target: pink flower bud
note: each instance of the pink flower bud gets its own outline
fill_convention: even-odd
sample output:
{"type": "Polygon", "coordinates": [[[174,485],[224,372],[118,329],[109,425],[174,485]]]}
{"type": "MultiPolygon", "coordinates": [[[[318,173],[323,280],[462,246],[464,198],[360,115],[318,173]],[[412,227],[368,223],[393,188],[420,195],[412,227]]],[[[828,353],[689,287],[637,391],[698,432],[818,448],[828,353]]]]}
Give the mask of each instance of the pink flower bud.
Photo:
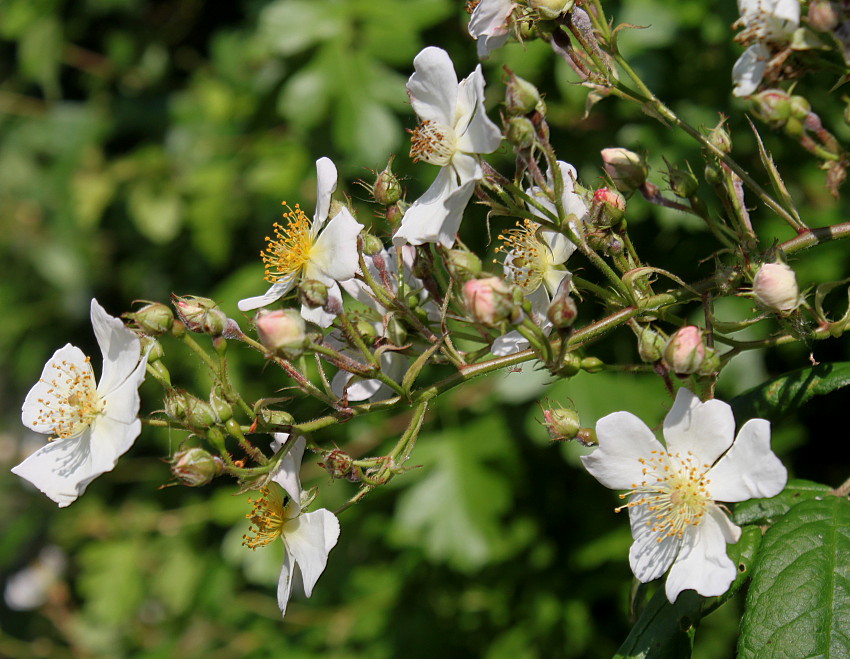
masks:
{"type": "Polygon", "coordinates": [[[601,152],[605,170],[611,178],[618,190],[628,193],[633,191],[643,185],[646,180],[648,170],[646,162],[641,156],[624,148],[605,148],[601,152]]]}
{"type": "Polygon", "coordinates": [[[222,335],[228,324],[228,319],[212,299],[194,296],[179,296],[172,294],[172,302],[181,321],[189,331],[209,334],[214,337],[222,335]]]}
{"type": "Polygon", "coordinates": [[[269,311],[262,310],[256,314],[254,321],[260,341],[272,354],[283,353],[290,358],[294,358],[300,354],[304,346],[306,331],[306,325],[304,320],[298,312],[292,309],[269,311]]]}
{"type": "Polygon", "coordinates": [[[668,341],[663,355],[664,361],[674,373],[683,375],[697,372],[705,358],[706,348],[703,342],[701,330],[695,326],[685,326],[672,335],[668,341]]]}
{"type": "Polygon", "coordinates": [[[594,191],[591,207],[591,217],[594,225],[600,228],[609,228],[619,223],[625,215],[626,207],[626,200],[620,192],[611,189],[607,187],[603,187],[594,191]]]}
{"type": "Polygon", "coordinates": [[[179,451],[172,456],[171,467],[171,473],[183,484],[190,487],[196,487],[206,485],[223,472],[224,465],[221,459],[200,448],[196,447],[179,451]]]}
{"type": "Polygon", "coordinates": [[[555,441],[563,441],[575,438],[581,426],[579,416],[576,410],[569,408],[553,408],[543,410],[543,414],[544,420],[543,424],[546,428],[551,439],[555,441]]]}
{"type": "Polygon", "coordinates": [[[786,264],[777,262],[762,265],[756,274],[753,281],[753,292],[758,302],[765,307],[777,313],[788,313],[799,307],[800,301],[799,290],[794,271],[786,264]]]}
{"type": "Polygon", "coordinates": [[[519,313],[513,301],[513,295],[510,287],[501,279],[496,276],[482,279],[472,279],[466,282],[463,287],[463,298],[466,307],[475,321],[490,327],[497,325],[503,321],[515,318],[519,313]]]}

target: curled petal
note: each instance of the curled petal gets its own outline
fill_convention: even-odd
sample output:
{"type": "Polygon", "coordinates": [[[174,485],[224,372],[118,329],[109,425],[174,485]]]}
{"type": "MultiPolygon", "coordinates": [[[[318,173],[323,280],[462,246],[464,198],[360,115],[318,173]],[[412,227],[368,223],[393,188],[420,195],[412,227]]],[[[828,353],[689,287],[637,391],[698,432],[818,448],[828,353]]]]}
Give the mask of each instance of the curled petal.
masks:
{"type": "MultiPolygon", "coordinates": [[[[306,446],[306,439],[302,436],[298,436],[286,454],[280,461],[271,479],[283,488],[293,502],[300,506],[301,487],[299,474],[304,451],[306,446]]],[[[275,433],[273,446],[277,452],[285,443],[291,441],[289,433],[275,433]]]]}
{"type": "Polygon", "coordinates": [[[462,81],[459,85],[458,90],[455,127],[458,141],[457,146],[458,150],[468,153],[491,153],[497,149],[501,143],[502,137],[501,130],[488,118],[484,106],[484,80],[480,64],[473,73],[462,81]]]}
{"type": "Polygon", "coordinates": [[[337,170],[333,162],[328,157],[323,157],[316,161],[317,179],[317,193],[316,206],[313,223],[311,227],[314,237],[327,219],[330,207],[331,197],[336,188],[338,175],[337,170]]]}
{"type": "Polygon", "coordinates": [[[598,448],[592,453],[581,458],[586,469],[601,483],[610,489],[623,490],[631,490],[643,479],[643,465],[640,460],[654,451],[664,451],[663,447],[654,436],[652,432],[639,418],[628,412],[615,412],[604,417],[597,422],[596,431],[599,443],[598,448]]]}
{"type": "Polygon", "coordinates": [[[263,295],[240,300],[237,304],[240,311],[249,311],[263,307],[273,303],[288,293],[294,286],[298,272],[290,274],[274,283],[263,295]]]}
{"type": "Polygon", "coordinates": [[[285,555],[279,578],[277,593],[278,604],[281,612],[281,616],[285,616],[286,611],[292,588],[295,564],[293,556],[287,551],[285,555]]]}
{"type": "Polygon", "coordinates": [[[455,117],[455,107],[458,91],[458,84],[454,66],[448,54],[442,49],[435,47],[427,47],[416,56],[413,63],[415,70],[407,82],[407,90],[414,110],[421,120],[430,120],[442,125],[453,126],[455,117]]]}
{"type": "Polygon", "coordinates": [[[728,502],[738,502],[759,497],[772,497],[781,492],[787,482],[787,471],[778,458],[770,449],[770,423],[763,419],[751,419],[741,428],[733,445],[720,459],[707,475],[710,480],[709,488],[713,499],[728,502]]]}
{"type": "Polygon", "coordinates": [[[108,394],[123,383],[123,382],[136,367],[141,356],[140,343],[137,335],[123,325],[122,321],[109,315],[96,300],[91,299],[91,320],[97,341],[103,355],[103,370],[98,386],[98,393],[103,396],[108,394]]]}
{"type": "Polygon", "coordinates": [[[339,535],[339,524],[335,515],[326,509],[321,509],[310,513],[305,513],[291,520],[284,525],[283,536],[287,554],[291,555],[297,564],[302,576],[305,595],[309,597],[316,582],[326,566],[329,551],[335,546],[339,535]]]}

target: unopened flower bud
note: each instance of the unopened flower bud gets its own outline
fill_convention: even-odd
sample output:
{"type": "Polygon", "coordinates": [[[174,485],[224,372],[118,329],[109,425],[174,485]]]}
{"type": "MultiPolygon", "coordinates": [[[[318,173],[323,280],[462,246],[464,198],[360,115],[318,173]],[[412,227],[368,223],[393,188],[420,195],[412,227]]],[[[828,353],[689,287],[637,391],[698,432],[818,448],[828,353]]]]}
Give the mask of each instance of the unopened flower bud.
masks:
{"type": "Polygon", "coordinates": [[[714,376],[719,372],[721,363],[719,354],[715,348],[706,346],[706,351],[704,359],[697,372],[698,375],[706,377],[714,376]]]}
{"type": "Polygon", "coordinates": [[[754,112],[758,115],[760,119],[766,123],[772,128],[777,129],[783,127],[791,116],[791,108],[790,97],[785,91],[778,89],[767,89],[750,98],[754,104],[754,112]]]}
{"type": "Polygon", "coordinates": [[[270,401],[260,400],[254,406],[254,410],[258,423],[262,424],[263,428],[269,432],[280,431],[287,431],[290,426],[294,423],[294,417],[289,413],[283,410],[271,409],[265,406],[270,401]]]}
{"type": "Polygon", "coordinates": [[[445,263],[449,272],[456,281],[463,282],[480,274],[482,267],[481,259],[475,254],[467,250],[454,248],[445,251],[445,263]]]}
{"type": "Polygon", "coordinates": [[[210,404],[186,392],[182,392],[185,405],[185,421],[188,426],[195,429],[208,428],[216,424],[218,416],[212,408],[210,404]]]}
{"type": "Polygon", "coordinates": [[[367,345],[371,345],[375,340],[377,336],[377,333],[373,324],[366,320],[360,319],[355,324],[355,329],[359,335],[367,345]]]}
{"type": "Polygon", "coordinates": [[[306,335],[306,323],[298,311],[290,309],[269,311],[261,310],[256,314],[254,321],[260,341],[265,348],[272,354],[283,356],[289,359],[296,359],[303,351],[306,335]]]}
{"type": "Polygon", "coordinates": [[[514,302],[512,288],[497,276],[480,279],[469,279],[463,286],[463,298],[466,308],[475,321],[489,327],[493,327],[506,320],[516,320],[520,313],[514,302]]]}
{"type": "Polygon", "coordinates": [[[563,278],[547,310],[546,314],[548,319],[556,329],[560,330],[571,328],[577,316],[577,306],[570,294],[571,275],[563,278]]]}
{"type": "Polygon", "coordinates": [[[581,359],[580,366],[582,370],[588,373],[597,373],[603,371],[605,366],[603,361],[596,357],[585,357],[581,359]]]}
{"type": "Polygon", "coordinates": [[[310,308],[323,307],[328,303],[328,286],[319,281],[311,279],[304,279],[298,287],[299,300],[302,304],[310,308]]]}
{"type": "Polygon", "coordinates": [[[141,345],[142,353],[147,355],[147,364],[151,364],[158,361],[164,357],[164,351],[159,341],[152,337],[148,336],[141,336],[141,345]]]}
{"type": "Polygon", "coordinates": [[[505,139],[514,146],[520,149],[526,149],[530,148],[534,145],[536,137],[536,131],[534,126],[530,120],[523,116],[517,116],[509,118],[505,127],[505,139]]]}
{"type": "Polygon", "coordinates": [[[590,215],[593,224],[600,228],[609,228],[619,223],[625,215],[626,205],[626,200],[620,192],[607,187],[603,187],[594,191],[590,215]]]}
{"type": "Polygon", "coordinates": [[[708,141],[722,153],[727,154],[731,152],[732,148],[732,144],[731,137],[726,129],[724,125],[726,119],[722,119],[708,134],[708,141]]]}
{"type": "Polygon", "coordinates": [[[217,423],[224,423],[231,419],[233,415],[233,411],[228,401],[224,397],[218,387],[216,387],[211,391],[209,400],[211,409],[213,410],[217,423]]]}
{"type": "Polygon", "coordinates": [[[171,474],[184,485],[191,487],[196,487],[208,484],[216,477],[223,473],[224,467],[222,460],[218,457],[199,447],[195,447],[179,451],[172,456],[171,464],[171,474]]]}
{"type": "Polygon", "coordinates": [[[407,339],[408,333],[407,329],[403,323],[397,318],[393,315],[386,321],[385,336],[394,346],[401,346],[405,345],[407,339]]]}
{"type": "Polygon", "coordinates": [[[408,206],[406,202],[400,200],[385,209],[384,216],[387,222],[391,228],[396,227],[401,221],[408,206]]]}
{"type": "Polygon", "coordinates": [[[156,336],[167,332],[171,329],[174,317],[171,309],[164,304],[158,303],[152,303],[143,307],[137,311],[126,315],[126,316],[134,321],[141,331],[150,336],[156,336]]]}
{"type": "Polygon", "coordinates": [[[638,350],[641,360],[646,363],[654,363],[662,359],[663,354],[667,341],[665,337],[648,326],[642,329],[638,338],[638,350]]]}
{"type": "Polygon", "coordinates": [[[528,0],[529,7],[537,11],[538,15],[544,19],[551,20],[556,18],[562,14],[571,10],[575,4],[575,0],[528,0]]]}
{"type": "Polygon", "coordinates": [[[805,120],[811,112],[811,105],[805,97],[797,95],[792,95],[789,99],[789,108],[790,116],[801,121],[805,120]]]}
{"type": "Polygon", "coordinates": [[[514,116],[527,115],[537,109],[541,99],[539,92],[533,84],[526,80],[515,75],[512,71],[508,71],[508,79],[506,84],[505,99],[505,106],[507,114],[514,116]]]}
{"type": "Polygon", "coordinates": [[[171,419],[177,421],[181,421],[185,418],[186,412],[186,402],[182,390],[174,389],[170,389],[165,392],[163,400],[165,414],[171,419]]]}
{"type": "Polygon", "coordinates": [[[680,169],[670,168],[668,172],[670,190],[678,197],[684,199],[688,199],[696,194],[700,185],[692,172],[680,169]]]}
{"type": "Polygon", "coordinates": [[[592,428],[580,428],[575,439],[584,446],[589,447],[598,445],[598,439],[595,430],[592,428]]]}
{"type": "Polygon", "coordinates": [[[601,151],[604,168],[619,191],[626,193],[631,192],[643,185],[647,178],[648,168],[645,160],[639,155],[624,148],[606,148],[601,151]]]}
{"type": "Polygon", "coordinates": [[[664,351],[663,359],[666,364],[674,373],[684,375],[694,373],[698,371],[705,357],[706,348],[702,338],[701,330],[695,326],[685,326],[673,334],[668,341],[664,351]]]}
{"type": "Polygon", "coordinates": [[[384,248],[382,241],[377,237],[369,233],[362,232],[363,248],[363,254],[367,256],[373,257],[381,253],[384,248]]]}
{"type": "Polygon", "coordinates": [[[212,299],[194,296],[179,296],[172,294],[172,302],[183,325],[190,331],[209,334],[214,337],[222,334],[227,326],[228,319],[212,299]]]}
{"type": "Polygon", "coordinates": [[[575,376],[581,371],[582,359],[576,352],[566,352],[556,373],[559,377],[568,378],[575,376]]]}
{"type": "Polygon", "coordinates": [[[801,303],[799,289],[794,271],[786,264],[778,262],[765,264],[760,267],[753,280],[753,292],[755,297],[760,304],[770,310],[782,314],[786,314],[796,309],[801,303]]]}
{"type": "Polygon", "coordinates": [[[324,460],[319,466],[323,467],[333,479],[346,479],[355,482],[359,481],[362,476],[358,469],[354,466],[352,457],[344,451],[338,449],[334,449],[328,453],[324,460]]]}
{"type": "Polygon", "coordinates": [[[570,440],[575,438],[581,426],[578,412],[570,408],[553,408],[551,409],[543,410],[544,424],[551,439],[555,441],[563,441],[570,440]]]}
{"type": "Polygon", "coordinates": [[[402,189],[400,182],[391,169],[392,158],[386,168],[378,174],[372,188],[372,195],[376,202],[384,206],[390,206],[399,201],[401,197],[402,189]]]}
{"type": "Polygon", "coordinates": [[[809,5],[806,20],[813,29],[822,32],[831,32],[840,24],[840,11],[838,7],[835,3],[828,0],[812,0],[809,5]]]}

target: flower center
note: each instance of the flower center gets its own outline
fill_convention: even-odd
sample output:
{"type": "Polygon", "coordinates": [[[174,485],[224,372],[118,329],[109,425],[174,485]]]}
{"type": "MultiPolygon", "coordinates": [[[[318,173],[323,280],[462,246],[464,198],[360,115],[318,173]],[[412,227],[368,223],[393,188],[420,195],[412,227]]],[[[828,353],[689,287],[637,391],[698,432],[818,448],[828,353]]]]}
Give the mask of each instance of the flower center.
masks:
{"type": "Polygon", "coordinates": [[[256,499],[248,499],[249,503],[253,504],[253,511],[245,515],[250,522],[248,534],[243,535],[243,544],[253,550],[260,546],[265,546],[281,536],[285,523],[290,520],[285,513],[285,507],[280,487],[275,486],[264,486],[259,490],[260,496],[256,499]]]}
{"type": "Polygon", "coordinates": [[[51,368],[55,371],[50,380],[41,380],[49,386],[46,392],[47,397],[37,399],[41,407],[33,424],[50,426],[56,438],[65,439],[78,436],[94,422],[95,418],[104,410],[105,402],[97,392],[95,380],[90,364],[90,358],[86,357],[83,365],[63,361],[51,363],[51,368]]]}
{"type": "Polygon", "coordinates": [[[503,244],[497,251],[508,253],[505,263],[509,276],[526,294],[534,292],[541,284],[548,269],[553,265],[552,261],[551,250],[547,244],[540,239],[538,232],[541,226],[525,218],[522,222],[517,222],[516,228],[505,231],[497,237],[503,244]]]}
{"type": "Polygon", "coordinates": [[[448,126],[440,124],[432,120],[424,120],[411,133],[411,141],[410,156],[414,162],[423,161],[433,165],[444,166],[449,164],[456,150],[456,138],[454,130],[448,126]]]}
{"type": "Polygon", "coordinates": [[[653,451],[649,459],[639,458],[639,462],[643,465],[642,472],[647,479],[638,484],[633,484],[631,492],[620,494],[620,498],[635,495],[630,502],[615,509],[619,513],[622,509],[643,506],[651,514],[646,523],[657,536],[657,543],[668,536],[681,539],[688,526],[697,526],[701,523],[711,499],[708,489],[709,479],[704,477],[710,467],[707,463],[700,465],[690,451],[684,458],[679,454],[671,455],[664,451],[653,451]]]}
{"type": "Polygon", "coordinates": [[[746,45],[760,41],[782,41],[788,39],[789,29],[794,27],[793,22],[781,18],[760,6],[756,10],[747,12],[734,23],[732,28],[743,28],[734,38],[736,42],[746,45]]]}
{"type": "Polygon", "coordinates": [[[265,269],[265,280],[272,283],[301,270],[308,261],[313,244],[313,238],[311,234],[311,222],[296,203],[294,210],[283,203],[287,210],[282,216],[286,221],[286,226],[274,222],[274,238],[266,236],[267,247],[261,254],[265,269]]]}

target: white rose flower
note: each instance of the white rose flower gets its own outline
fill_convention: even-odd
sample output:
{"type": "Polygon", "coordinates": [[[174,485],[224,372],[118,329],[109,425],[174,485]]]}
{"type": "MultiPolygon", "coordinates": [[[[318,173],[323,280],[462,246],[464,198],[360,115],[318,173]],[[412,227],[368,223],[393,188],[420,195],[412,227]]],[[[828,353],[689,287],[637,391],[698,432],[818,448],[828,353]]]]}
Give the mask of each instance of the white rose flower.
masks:
{"type": "Polygon", "coordinates": [[[469,34],[477,40],[477,53],[480,58],[486,58],[491,51],[501,47],[506,41],[509,35],[509,19],[517,5],[511,0],[480,0],[473,8],[468,28],[469,34]]]}
{"type": "Polygon", "coordinates": [[[734,95],[741,97],[753,94],[760,84],[772,53],[769,46],[781,44],[789,41],[800,23],[800,0],[738,0],[738,6],[741,17],[736,24],[744,28],[735,40],[750,45],[733,66],[734,95]]]}
{"type": "Polygon", "coordinates": [[[66,507],[78,498],[96,477],[113,469],[119,457],[130,448],[142,429],[137,417],[140,401],[137,389],[145,377],[146,356],[142,356],[138,337],[118,319],[108,315],[95,299],[91,300],[91,319],[96,338],[103,356],[103,368],[100,381],[96,384],[89,358],[77,347],[67,344],[55,352],[44,368],[39,380],[28,393],[22,408],[22,423],[36,432],[52,435],[50,441],[11,471],[29,481],[61,507],[66,507]]]}
{"type": "Polygon", "coordinates": [[[484,176],[475,154],[495,152],[501,142],[501,131],[487,116],[484,109],[484,81],[480,64],[473,73],[459,83],[451,59],[443,49],[428,46],[414,58],[415,71],[406,84],[411,103],[421,122],[412,134],[411,157],[441,167],[440,171],[429,189],[407,210],[393,239],[395,245],[437,243],[447,247],[453,246],[463,211],[472,195],[475,183],[484,176]]]}
{"type": "Polygon", "coordinates": [[[641,582],[653,581],[670,569],[666,584],[666,596],[673,603],[681,591],[691,589],[706,597],[722,595],[735,579],[736,567],[726,554],[726,544],[738,542],[742,530],[729,520],[724,508],[715,501],[739,502],[758,497],[773,497],[783,489],[787,481],[786,469],[770,449],[770,425],[765,419],[751,419],[744,424],[733,441],[735,425],[731,407],[720,400],[701,401],[684,387],[678,391],[674,404],[664,421],[663,430],[666,446],[656,440],[651,430],[638,418],[627,412],[617,412],[600,419],[596,426],[599,446],[593,453],[581,458],[587,470],[607,488],[628,491],[620,497],[629,501],[616,510],[628,509],[634,541],[629,555],[632,571],[641,582]]]}
{"type": "MultiPolygon", "coordinates": [[[[319,281],[328,287],[328,297],[337,301],[341,309],[342,300],[338,282],[353,278],[358,269],[357,236],[363,228],[344,206],[331,220],[327,221],[331,204],[331,196],[336,188],[338,170],[329,158],[321,158],[316,162],[317,174],[317,197],[315,213],[311,222],[297,204],[282,215],[287,220],[286,227],[275,222],[275,239],[266,237],[268,244],[262,255],[266,270],[265,278],[272,285],[264,295],[240,300],[237,307],[244,312],[271,304],[286,294],[296,286],[300,278],[319,281]]],[[[320,307],[312,308],[302,305],[301,317],[322,327],[329,327],[335,316],[320,307]]]]}

